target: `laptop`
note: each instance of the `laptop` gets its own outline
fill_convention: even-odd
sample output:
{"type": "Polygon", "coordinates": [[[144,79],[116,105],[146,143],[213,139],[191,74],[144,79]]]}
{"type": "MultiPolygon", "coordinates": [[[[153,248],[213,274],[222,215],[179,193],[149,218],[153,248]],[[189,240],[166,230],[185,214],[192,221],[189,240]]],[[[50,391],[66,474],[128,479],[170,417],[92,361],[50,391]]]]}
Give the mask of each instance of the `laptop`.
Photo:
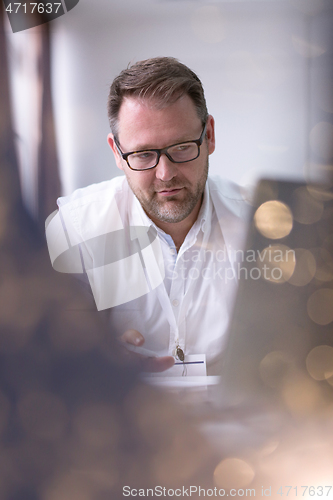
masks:
{"type": "Polygon", "coordinates": [[[259,183],[253,200],[246,245],[236,264],[236,270],[239,274],[239,286],[229,329],[226,348],[222,355],[220,368],[221,380],[214,394],[214,399],[223,408],[245,408],[257,411],[259,407],[281,409],[298,414],[333,402],[333,186],[309,184],[289,181],[263,179],[259,183]]]}

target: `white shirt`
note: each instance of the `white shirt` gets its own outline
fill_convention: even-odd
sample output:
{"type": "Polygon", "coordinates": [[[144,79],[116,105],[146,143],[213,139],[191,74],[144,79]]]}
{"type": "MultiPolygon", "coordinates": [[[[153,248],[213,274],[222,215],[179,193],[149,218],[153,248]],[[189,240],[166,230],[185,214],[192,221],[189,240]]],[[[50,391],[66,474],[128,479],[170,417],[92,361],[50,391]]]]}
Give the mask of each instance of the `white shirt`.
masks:
{"type": "MultiPolygon", "coordinates": [[[[236,187],[219,180],[209,179],[205,188],[203,202],[197,219],[187,235],[178,253],[171,237],[155,226],[145,213],[127,183],[124,176],[78,190],[70,196],[58,200],[60,220],[71,246],[79,243],[82,261],[82,243],[95,237],[98,244],[98,250],[89,249],[83,269],[88,275],[98,309],[107,309],[109,294],[124,292],[127,298],[118,300],[119,305],[110,308],[110,327],[118,337],[131,327],[137,330],[145,337],[144,347],[160,355],[172,355],[177,345],[187,354],[206,354],[208,373],[222,350],[236,288],[237,280],[233,271],[235,251],[241,249],[244,235],[244,215],[246,207],[236,187]],[[141,295],[124,303],[120,302],[129,298],[134,289],[129,282],[141,266],[139,257],[134,261],[130,272],[110,276],[108,282],[106,266],[102,262],[106,255],[95,257],[100,250],[103,234],[125,227],[147,227],[156,229],[159,249],[150,254],[146,263],[156,260],[163,272],[160,281],[150,280],[149,286],[141,295]],[[117,206],[116,212],[112,211],[117,206]]],[[[47,236],[52,263],[56,260],[52,254],[51,230],[47,236]]],[[[140,281],[146,281],[141,274],[140,281]]]]}

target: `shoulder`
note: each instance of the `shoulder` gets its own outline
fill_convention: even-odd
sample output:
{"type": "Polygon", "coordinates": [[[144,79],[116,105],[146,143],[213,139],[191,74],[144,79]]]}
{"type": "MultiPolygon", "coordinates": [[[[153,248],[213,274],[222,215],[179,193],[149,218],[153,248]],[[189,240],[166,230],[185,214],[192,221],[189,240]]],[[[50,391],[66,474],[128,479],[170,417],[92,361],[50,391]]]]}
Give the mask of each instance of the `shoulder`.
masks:
{"type": "Polygon", "coordinates": [[[122,213],[127,211],[126,207],[129,189],[125,176],[121,176],[101,183],[91,185],[77,190],[69,196],[59,198],[57,201],[59,208],[59,213],[63,224],[75,242],[81,241],[119,229],[123,228],[122,217],[122,213]]]}
{"type": "Polygon", "coordinates": [[[113,196],[126,190],[128,186],[125,176],[120,176],[104,182],[94,184],[75,190],[71,195],[58,198],[57,203],[60,208],[66,205],[72,205],[73,207],[86,205],[95,201],[99,201],[105,199],[109,199],[113,196]]]}
{"type": "Polygon", "coordinates": [[[246,217],[249,209],[249,206],[245,200],[241,190],[240,186],[230,181],[217,176],[210,176],[208,179],[209,190],[215,207],[218,211],[223,208],[228,210],[235,215],[242,218],[246,217]]]}
{"type": "Polygon", "coordinates": [[[229,198],[236,199],[241,199],[241,191],[239,185],[229,180],[224,179],[217,175],[213,175],[208,177],[208,181],[209,185],[211,191],[217,191],[225,196],[229,198]]]}
{"type": "Polygon", "coordinates": [[[211,198],[227,248],[239,249],[244,248],[248,224],[249,220],[250,208],[249,204],[245,201],[240,187],[236,184],[218,177],[212,177],[208,179],[208,184],[211,198]]]}

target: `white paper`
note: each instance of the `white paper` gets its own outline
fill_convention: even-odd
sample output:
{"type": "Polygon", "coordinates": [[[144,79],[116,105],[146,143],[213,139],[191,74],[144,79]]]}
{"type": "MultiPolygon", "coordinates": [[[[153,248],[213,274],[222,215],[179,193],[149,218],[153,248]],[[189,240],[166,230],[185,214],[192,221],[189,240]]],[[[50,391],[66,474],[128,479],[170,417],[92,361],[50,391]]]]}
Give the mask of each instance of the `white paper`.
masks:
{"type": "Polygon", "coordinates": [[[189,377],[206,377],[207,373],[206,366],[206,354],[194,354],[192,355],[186,355],[184,363],[176,359],[175,365],[167,370],[163,372],[147,374],[148,377],[157,377],[161,378],[172,377],[180,377],[184,378],[189,377]]]}

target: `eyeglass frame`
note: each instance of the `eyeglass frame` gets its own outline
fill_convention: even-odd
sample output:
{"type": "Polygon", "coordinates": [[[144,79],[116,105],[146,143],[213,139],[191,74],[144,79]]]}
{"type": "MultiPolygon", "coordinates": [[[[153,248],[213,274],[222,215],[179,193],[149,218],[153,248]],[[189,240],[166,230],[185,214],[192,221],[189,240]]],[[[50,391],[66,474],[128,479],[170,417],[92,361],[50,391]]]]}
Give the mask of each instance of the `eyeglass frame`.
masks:
{"type": "Polygon", "coordinates": [[[155,168],[158,164],[160,160],[161,155],[165,154],[169,160],[173,163],[186,163],[192,161],[196,159],[200,156],[200,148],[204,140],[207,128],[207,121],[204,125],[202,132],[198,140],[191,140],[173,144],[161,149],[145,149],[124,153],[122,151],[118,140],[116,136],[114,136],[114,140],[118,151],[122,158],[126,161],[129,168],[134,171],[146,171],[155,168]],[[167,150],[175,146],[182,145],[182,144],[193,143],[197,144],[198,148],[198,153],[196,157],[189,160],[181,161],[177,161],[173,160],[171,156],[167,152],[167,150]],[[141,152],[157,152],[157,161],[154,166],[142,169],[136,169],[130,166],[128,159],[128,157],[132,154],[142,153],[141,152]]]}

